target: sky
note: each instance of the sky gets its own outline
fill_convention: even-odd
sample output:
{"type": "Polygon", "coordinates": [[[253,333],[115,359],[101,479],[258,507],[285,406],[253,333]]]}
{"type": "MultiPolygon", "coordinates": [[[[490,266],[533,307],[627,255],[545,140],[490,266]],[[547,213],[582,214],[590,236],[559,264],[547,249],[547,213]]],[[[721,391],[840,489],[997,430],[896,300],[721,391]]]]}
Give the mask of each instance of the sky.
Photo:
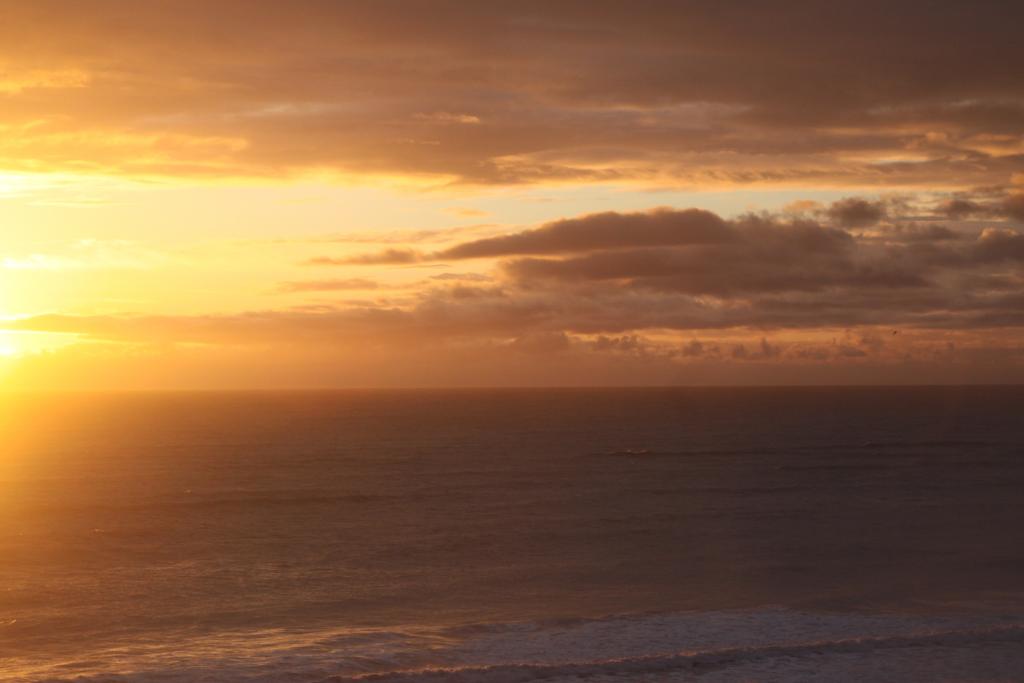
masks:
{"type": "Polygon", "coordinates": [[[725,384],[919,384],[1024,382],[1024,41],[1019,40],[1024,8],[1015,2],[679,2],[243,1],[0,0],[0,386],[6,389],[242,389],[356,387],[725,384]]]}

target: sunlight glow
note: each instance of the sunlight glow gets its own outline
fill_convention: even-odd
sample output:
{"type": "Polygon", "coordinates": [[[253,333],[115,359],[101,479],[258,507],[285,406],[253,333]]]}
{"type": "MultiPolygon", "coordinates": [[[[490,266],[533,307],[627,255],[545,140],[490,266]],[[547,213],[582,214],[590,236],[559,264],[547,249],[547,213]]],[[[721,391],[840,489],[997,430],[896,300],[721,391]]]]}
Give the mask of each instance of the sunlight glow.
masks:
{"type": "Polygon", "coordinates": [[[46,332],[12,331],[0,329],[0,358],[16,359],[29,355],[53,351],[74,343],[79,339],[78,335],[46,332]]]}

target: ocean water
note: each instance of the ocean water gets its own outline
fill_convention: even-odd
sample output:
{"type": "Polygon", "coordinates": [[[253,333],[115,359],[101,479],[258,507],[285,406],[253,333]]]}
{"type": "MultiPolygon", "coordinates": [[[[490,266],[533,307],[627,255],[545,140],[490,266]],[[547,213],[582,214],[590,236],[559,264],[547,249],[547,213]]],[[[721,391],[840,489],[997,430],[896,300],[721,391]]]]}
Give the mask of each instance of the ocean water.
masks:
{"type": "Polygon", "coordinates": [[[381,391],[7,396],[0,404],[0,680],[8,682],[148,683],[410,681],[706,681],[1024,681],[1024,387],[946,388],[838,388],[381,391]]]}

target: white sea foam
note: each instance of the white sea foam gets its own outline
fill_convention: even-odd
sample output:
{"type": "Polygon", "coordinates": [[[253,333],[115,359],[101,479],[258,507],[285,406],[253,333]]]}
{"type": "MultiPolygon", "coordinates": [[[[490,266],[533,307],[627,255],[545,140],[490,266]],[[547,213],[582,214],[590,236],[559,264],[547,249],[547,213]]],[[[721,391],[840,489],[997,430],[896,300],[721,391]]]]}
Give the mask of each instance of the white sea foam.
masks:
{"type": "Polygon", "coordinates": [[[728,672],[765,681],[814,680],[882,680],[883,672],[869,673],[881,663],[900,680],[926,680],[942,662],[952,680],[969,676],[971,681],[1024,680],[1024,618],[976,618],[822,614],[778,609],[651,615],[617,616],[598,619],[493,624],[481,623],[442,628],[364,629],[295,633],[277,632],[233,633],[189,642],[137,645],[93,653],[86,658],[6,674],[11,683],[36,683],[74,680],[78,683],[275,683],[438,682],[513,683],[579,681],[685,680],[700,673],[702,680],[730,680],[728,672]],[[805,678],[830,671],[830,679],[805,678]]]}
{"type": "MultiPolygon", "coordinates": [[[[417,683],[423,681],[475,681],[481,683],[528,683],[532,681],[591,679],[598,677],[630,678],[658,674],[694,673],[771,660],[808,659],[842,654],[873,655],[878,651],[909,648],[928,649],[930,657],[943,648],[961,648],[1024,643],[1024,625],[977,631],[965,631],[831,641],[821,641],[748,648],[738,648],[587,662],[556,664],[509,664],[451,669],[434,669],[353,676],[337,676],[326,679],[324,683],[355,683],[365,681],[417,683]]],[[[914,676],[915,671],[903,672],[908,677],[914,676]]],[[[1024,668],[1016,672],[1024,676],[1024,668]]],[[[1019,663],[1024,666],[1024,656],[1019,663]]]]}

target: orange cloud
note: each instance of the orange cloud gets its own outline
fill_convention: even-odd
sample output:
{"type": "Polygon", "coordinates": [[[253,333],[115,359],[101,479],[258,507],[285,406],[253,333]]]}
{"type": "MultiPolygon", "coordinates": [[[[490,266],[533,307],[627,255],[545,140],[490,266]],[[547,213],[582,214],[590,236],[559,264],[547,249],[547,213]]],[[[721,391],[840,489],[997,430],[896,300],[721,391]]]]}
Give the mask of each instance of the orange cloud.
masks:
{"type": "Polygon", "coordinates": [[[44,0],[8,6],[0,33],[1,167],[139,175],[261,177],[327,172],[345,177],[416,177],[439,183],[479,185],[605,181],[716,186],[747,184],[968,187],[1007,184],[1024,170],[1019,140],[1024,130],[1024,91],[1011,66],[1024,60],[1015,26],[1023,16],[1002,5],[973,6],[970,13],[909,3],[764,6],[657,3],[638,10],[614,3],[573,2],[466,7],[465,3],[398,4],[246,1],[153,3],[103,2],[62,3],[44,0]]]}

